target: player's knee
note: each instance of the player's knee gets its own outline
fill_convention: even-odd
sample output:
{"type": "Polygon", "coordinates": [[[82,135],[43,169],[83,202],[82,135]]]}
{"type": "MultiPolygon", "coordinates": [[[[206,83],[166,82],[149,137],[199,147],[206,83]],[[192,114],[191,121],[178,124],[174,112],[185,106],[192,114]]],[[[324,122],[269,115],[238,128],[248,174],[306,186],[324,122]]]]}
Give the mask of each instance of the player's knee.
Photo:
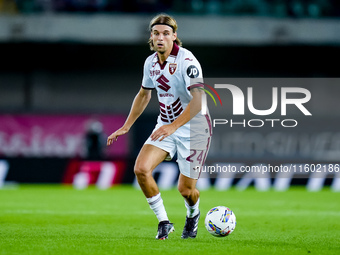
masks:
{"type": "Polygon", "coordinates": [[[137,177],[143,177],[147,176],[147,175],[149,172],[146,166],[145,165],[136,163],[134,168],[134,172],[137,177]]]}

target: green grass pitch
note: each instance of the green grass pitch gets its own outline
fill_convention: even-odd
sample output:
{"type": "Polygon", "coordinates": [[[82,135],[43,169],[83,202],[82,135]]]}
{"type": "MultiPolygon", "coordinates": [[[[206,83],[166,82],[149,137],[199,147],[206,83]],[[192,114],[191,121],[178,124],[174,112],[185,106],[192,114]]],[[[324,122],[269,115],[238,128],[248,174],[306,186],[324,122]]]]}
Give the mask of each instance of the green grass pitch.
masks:
{"type": "Polygon", "coordinates": [[[335,193],[326,188],[319,192],[307,192],[304,187],[294,187],[285,192],[258,192],[251,188],[242,192],[234,189],[226,191],[207,190],[201,192],[201,202],[200,207],[202,215],[199,225],[198,235],[196,239],[184,240],[180,237],[184,223],[186,211],[183,200],[176,189],[161,192],[170,219],[175,225],[175,232],[170,235],[168,240],[161,241],[155,239],[157,224],[156,217],[150,209],[141,191],[128,186],[116,186],[107,190],[99,190],[94,187],[83,190],[75,190],[71,187],[55,185],[22,185],[15,189],[7,188],[0,190],[0,255],[25,254],[50,254],[54,255],[81,254],[101,255],[110,254],[169,254],[173,255],[192,254],[339,254],[340,248],[340,193],[335,193]],[[211,236],[204,227],[204,218],[207,211],[217,205],[227,205],[236,213],[237,223],[235,231],[228,237],[218,238],[211,236]]]}

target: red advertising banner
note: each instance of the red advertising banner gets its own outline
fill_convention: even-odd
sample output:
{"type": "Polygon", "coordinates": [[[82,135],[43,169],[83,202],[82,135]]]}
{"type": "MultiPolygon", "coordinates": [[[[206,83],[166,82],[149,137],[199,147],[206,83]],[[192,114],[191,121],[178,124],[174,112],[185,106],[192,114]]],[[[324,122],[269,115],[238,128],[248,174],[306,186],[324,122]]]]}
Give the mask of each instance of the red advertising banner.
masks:
{"type": "Polygon", "coordinates": [[[126,161],[90,161],[73,159],[69,163],[64,174],[63,181],[61,181],[65,184],[73,184],[74,188],[81,189],[86,188],[90,185],[95,184],[98,188],[103,189],[110,188],[112,185],[121,183],[123,179],[126,168],[126,161]]]}
{"type": "Polygon", "coordinates": [[[0,115],[0,156],[13,157],[19,156],[28,157],[82,157],[86,156],[86,134],[90,132],[98,132],[101,137],[104,156],[111,157],[117,156],[119,157],[128,155],[129,136],[125,135],[119,138],[117,142],[113,146],[105,147],[105,141],[108,135],[123,125],[126,117],[118,115],[0,115]]]}

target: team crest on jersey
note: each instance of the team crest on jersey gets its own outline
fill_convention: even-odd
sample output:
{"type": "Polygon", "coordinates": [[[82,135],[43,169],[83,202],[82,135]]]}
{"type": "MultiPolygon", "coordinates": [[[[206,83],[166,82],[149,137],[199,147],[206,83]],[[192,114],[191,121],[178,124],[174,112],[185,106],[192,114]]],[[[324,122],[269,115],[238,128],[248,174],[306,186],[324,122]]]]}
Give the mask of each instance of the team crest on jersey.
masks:
{"type": "Polygon", "coordinates": [[[169,66],[169,71],[172,76],[175,72],[177,68],[177,64],[175,63],[170,63],[169,66]]]}

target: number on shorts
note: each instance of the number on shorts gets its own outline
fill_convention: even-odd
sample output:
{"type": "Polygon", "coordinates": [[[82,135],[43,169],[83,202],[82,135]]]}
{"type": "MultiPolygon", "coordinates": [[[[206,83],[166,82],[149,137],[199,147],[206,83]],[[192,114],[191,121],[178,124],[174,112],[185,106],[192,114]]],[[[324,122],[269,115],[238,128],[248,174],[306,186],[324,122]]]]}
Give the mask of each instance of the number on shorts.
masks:
{"type": "Polygon", "coordinates": [[[195,161],[199,162],[199,164],[201,164],[203,159],[203,154],[204,150],[196,150],[192,149],[191,150],[190,149],[191,155],[186,158],[186,160],[192,163],[195,161]],[[195,157],[196,155],[196,159],[195,157]]]}

